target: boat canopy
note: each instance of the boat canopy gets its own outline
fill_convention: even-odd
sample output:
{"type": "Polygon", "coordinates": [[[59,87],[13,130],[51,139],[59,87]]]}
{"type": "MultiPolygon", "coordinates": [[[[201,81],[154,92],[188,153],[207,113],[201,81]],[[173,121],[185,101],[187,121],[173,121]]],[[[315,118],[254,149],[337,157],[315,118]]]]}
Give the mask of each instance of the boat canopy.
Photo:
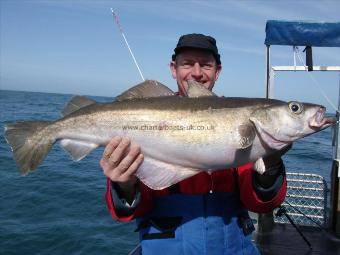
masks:
{"type": "Polygon", "coordinates": [[[266,24],[266,36],[265,43],[267,46],[272,45],[281,45],[304,46],[332,47],[340,47],[340,22],[317,22],[295,21],[288,21],[268,20],[266,24]]]}

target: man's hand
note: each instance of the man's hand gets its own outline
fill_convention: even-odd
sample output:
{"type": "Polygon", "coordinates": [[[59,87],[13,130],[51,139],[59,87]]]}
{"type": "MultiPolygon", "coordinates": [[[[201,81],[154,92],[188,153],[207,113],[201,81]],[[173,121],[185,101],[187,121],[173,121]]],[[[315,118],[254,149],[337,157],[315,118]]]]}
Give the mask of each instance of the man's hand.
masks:
{"type": "Polygon", "coordinates": [[[292,144],[291,144],[286,147],[282,149],[267,157],[264,157],[263,160],[265,165],[267,169],[280,163],[281,159],[282,156],[292,148],[292,144]]]}
{"type": "Polygon", "coordinates": [[[268,188],[272,186],[274,183],[278,175],[284,167],[282,163],[281,157],[288,151],[292,148],[292,144],[291,144],[286,147],[281,150],[280,150],[269,156],[263,158],[263,162],[265,166],[266,171],[262,174],[255,172],[255,177],[260,186],[264,188],[268,188]]]}
{"type": "Polygon", "coordinates": [[[135,192],[135,188],[137,181],[137,177],[134,175],[143,161],[144,158],[139,145],[131,144],[131,142],[128,138],[114,137],[105,148],[102,158],[100,161],[100,165],[102,168],[105,176],[107,176],[112,182],[116,183],[119,188],[118,193],[123,197],[129,202],[133,199],[135,192]]]}

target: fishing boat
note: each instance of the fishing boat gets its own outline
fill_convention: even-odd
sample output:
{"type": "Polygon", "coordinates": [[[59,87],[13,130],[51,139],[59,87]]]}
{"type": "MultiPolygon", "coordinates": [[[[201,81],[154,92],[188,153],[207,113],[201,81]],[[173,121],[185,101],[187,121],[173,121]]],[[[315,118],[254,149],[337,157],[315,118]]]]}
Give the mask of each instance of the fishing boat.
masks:
{"type": "MultiPolygon", "coordinates": [[[[332,146],[333,146],[333,158],[330,190],[323,176],[307,173],[294,173],[287,169],[287,194],[284,203],[273,212],[267,214],[253,215],[253,219],[257,224],[257,229],[253,234],[253,239],[262,255],[301,254],[340,254],[340,172],[339,168],[340,156],[339,119],[340,100],[336,113],[337,123],[334,127],[332,146]],[[328,197],[330,202],[328,206],[328,197]]],[[[312,72],[339,72],[339,97],[340,99],[340,66],[317,66],[313,64],[312,47],[340,47],[340,23],[319,22],[285,21],[271,20],[266,23],[266,97],[274,99],[274,80],[276,72],[304,72],[308,75],[312,72]],[[293,47],[294,66],[271,66],[271,45],[289,46],[293,47]],[[300,46],[305,47],[305,62],[297,54],[300,46]],[[296,57],[300,58],[302,65],[296,65],[296,57]]]]}

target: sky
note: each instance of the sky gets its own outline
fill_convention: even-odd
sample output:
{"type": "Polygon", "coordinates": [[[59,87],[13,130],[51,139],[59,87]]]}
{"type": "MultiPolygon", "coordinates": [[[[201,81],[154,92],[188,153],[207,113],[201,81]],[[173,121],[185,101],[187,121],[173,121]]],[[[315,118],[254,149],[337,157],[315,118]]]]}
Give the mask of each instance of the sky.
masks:
{"type": "MultiPolygon", "coordinates": [[[[170,59],[178,39],[181,35],[189,33],[201,33],[215,37],[221,55],[222,71],[214,89],[218,95],[248,97],[265,97],[265,22],[272,19],[340,22],[340,1],[334,0],[256,1],[237,0],[216,1],[160,1],[137,1],[127,0],[121,1],[31,0],[0,0],[0,89],[114,97],[142,81],[111,13],[112,7],[118,16],[125,35],[135,56],[145,78],[157,80],[174,90],[178,87],[171,76],[169,68],[170,59]]],[[[322,95],[324,93],[334,105],[338,104],[340,73],[315,73],[276,73],[275,80],[275,97],[287,101],[293,100],[323,104],[332,111],[330,104],[322,95]]],[[[313,48],[314,65],[340,65],[340,48],[313,48]]],[[[272,46],[272,65],[293,65],[292,47],[272,46]]]]}

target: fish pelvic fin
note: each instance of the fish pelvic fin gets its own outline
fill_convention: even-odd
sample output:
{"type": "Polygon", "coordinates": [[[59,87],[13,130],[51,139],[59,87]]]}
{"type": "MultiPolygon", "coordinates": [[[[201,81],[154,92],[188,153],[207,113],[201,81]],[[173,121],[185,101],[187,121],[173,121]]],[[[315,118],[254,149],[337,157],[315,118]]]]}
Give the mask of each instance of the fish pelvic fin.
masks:
{"type": "Polygon", "coordinates": [[[83,96],[74,96],[66,105],[62,111],[61,114],[63,117],[68,115],[82,108],[95,103],[97,102],[93,100],[83,96]]]}
{"type": "Polygon", "coordinates": [[[254,165],[253,169],[261,175],[266,171],[266,167],[264,163],[263,159],[262,157],[258,159],[254,164],[254,165]]]}
{"type": "Polygon", "coordinates": [[[26,175],[31,171],[37,168],[38,166],[43,160],[48,153],[52,146],[56,139],[51,137],[43,133],[40,131],[53,122],[47,121],[24,121],[11,124],[5,125],[5,138],[7,142],[11,147],[15,161],[22,175],[26,175]]]}
{"type": "Polygon", "coordinates": [[[185,179],[197,174],[201,172],[200,170],[192,168],[180,166],[178,165],[174,165],[161,161],[149,157],[145,157],[144,161],[137,171],[136,175],[140,180],[142,182],[150,188],[154,190],[159,190],[164,189],[185,179]]]}

